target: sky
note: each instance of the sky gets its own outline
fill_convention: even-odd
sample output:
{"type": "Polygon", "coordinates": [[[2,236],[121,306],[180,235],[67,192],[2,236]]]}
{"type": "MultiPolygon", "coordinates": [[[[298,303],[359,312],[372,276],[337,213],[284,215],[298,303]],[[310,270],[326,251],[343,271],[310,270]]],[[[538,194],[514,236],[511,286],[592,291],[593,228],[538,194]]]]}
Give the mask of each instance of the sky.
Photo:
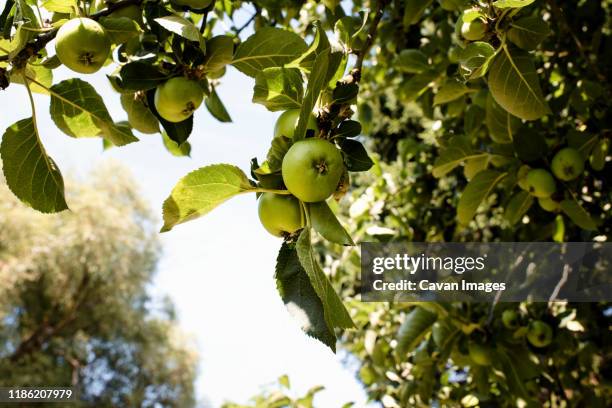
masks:
{"type": "MultiPolygon", "coordinates": [[[[294,389],[300,394],[316,384],[327,387],[316,399],[319,407],[336,407],[353,400],[358,408],[366,405],[366,397],[353,372],[341,365],[342,353],[335,355],[326,347],[305,335],[287,312],[278,294],[273,277],[275,262],[281,241],[267,233],[259,223],[254,195],[241,195],[224,204],[205,217],[179,226],[161,236],[163,253],[153,288],[154,293],[169,295],[175,303],[181,328],[192,335],[201,358],[196,388],[198,397],[210,407],[218,407],[225,401],[243,402],[282,375],[288,374],[294,389]]],[[[189,140],[192,145],[191,158],[175,158],[164,150],[160,135],[137,135],[142,141],[103,152],[101,138],[73,139],[57,129],[49,117],[49,96],[35,95],[41,137],[49,155],[54,158],[64,175],[72,174],[85,178],[87,173],[106,160],[117,160],[129,169],[140,187],[142,194],[161,221],[161,205],[176,182],[190,171],[212,163],[228,163],[239,165],[247,174],[251,157],[264,158],[273,134],[274,122],[279,113],[270,113],[262,106],[251,103],[253,80],[230,67],[218,91],[233,119],[233,123],[223,124],[216,121],[203,106],[196,112],[193,132],[189,140]]],[[[14,84],[0,93],[0,130],[31,115],[26,89],[18,84],[14,84]]],[[[112,90],[102,72],[88,76],[80,76],[61,68],[55,71],[54,83],[76,75],[91,83],[102,97],[115,121],[127,120],[119,102],[119,95],[112,90]]]]}

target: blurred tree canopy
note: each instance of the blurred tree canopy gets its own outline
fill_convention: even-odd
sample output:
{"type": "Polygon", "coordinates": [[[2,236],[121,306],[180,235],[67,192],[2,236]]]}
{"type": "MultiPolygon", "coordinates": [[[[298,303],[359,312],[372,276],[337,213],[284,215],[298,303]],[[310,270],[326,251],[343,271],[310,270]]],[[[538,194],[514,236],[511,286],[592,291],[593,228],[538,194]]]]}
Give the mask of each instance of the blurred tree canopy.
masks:
{"type": "Polygon", "coordinates": [[[4,184],[0,184],[0,377],[2,386],[74,386],[79,393],[82,406],[102,407],[121,406],[151,407],[156,406],[188,407],[195,405],[193,383],[196,373],[197,356],[186,339],[177,328],[172,307],[168,300],[152,298],[148,291],[160,253],[153,218],[124,167],[106,166],[92,174],[89,184],[73,183],[72,210],[51,217],[24,207],[8,190],[4,184]]]}

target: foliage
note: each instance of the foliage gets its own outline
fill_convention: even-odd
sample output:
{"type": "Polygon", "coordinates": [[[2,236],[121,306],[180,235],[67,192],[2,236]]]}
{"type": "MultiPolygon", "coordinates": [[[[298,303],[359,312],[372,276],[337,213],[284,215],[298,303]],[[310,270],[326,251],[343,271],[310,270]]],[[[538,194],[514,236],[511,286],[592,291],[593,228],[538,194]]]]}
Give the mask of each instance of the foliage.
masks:
{"type": "MultiPolygon", "coordinates": [[[[525,329],[510,333],[500,328],[498,316],[509,304],[490,309],[482,305],[374,305],[357,303],[359,254],[352,248],[339,246],[367,240],[406,239],[416,241],[608,241],[611,224],[609,101],[610,97],[610,3],[605,1],[527,0],[470,1],[450,0],[306,1],[214,1],[204,9],[192,9],[167,0],[117,0],[79,10],[76,3],[9,0],[1,15],[0,84],[24,84],[29,92],[49,93],[52,117],[59,128],[71,137],[99,136],[118,146],[136,141],[132,128],[163,129],[174,154],[181,153],[193,128],[193,117],[177,123],[162,119],[154,105],[156,89],[171,78],[182,76],[198,82],[212,116],[227,123],[231,117],[215,90],[229,64],[254,80],[253,101],[272,111],[294,109],[300,112],[293,137],[275,137],[265,161],[252,160],[250,176],[230,164],[220,164],[197,169],[180,180],[164,204],[164,231],[205,214],[234,195],[246,193],[296,194],[283,183],[283,159],[293,143],[312,137],[330,140],[342,154],[344,170],[333,196],[340,201],[341,224],[333,213],[335,202],[302,203],[306,228],[284,236],[275,274],[282,299],[299,318],[304,330],[334,350],[338,333],[345,345],[363,360],[361,376],[373,399],[381,399],[385,405],[428,404],[432,398],[449,404],[475,405],[479,401],[500,401],[501,405],[534,404],[608,405],[610,398],[604,375],[609,364],[604,328],[608,327],[607,305],[520,305],[523,320],[542,319],[555,329],[553,345],[536,349],[525,342],[525,329]],[[61,63],[46,47],[65,20],[40,21],[31,4],[56,13],[87,14],[109,30],[114,46],[110,86],[143,105],[129,111],[129,123],[115,123],[94,89],[79,78],[52,85],[52,70],[61,63]],[[548,172],[556,152],[569,147],[578,151],[585,165],[582,173],[572,180],[550,179],[551,203],[542,205],[539,191],[526,176],[531,171],[548,172]],[[138,5],[142,16],[134,21],[116,16],[122,8],[138,5]],[[331,280],[341,289],[339,297],[319,263],[322,259],[331,265],[331,280]],[[254,10],[245,25],[234,20],[238,10],[254,10]],[[471,349],[479,362],[493,361],[493,370],[465,358],[471,349]],[[434,330],[450,340],[439,345],[430,333],[434,330]],[[318,132],[308,126],[313,111],[317,119],[318,132]],[[339,331],[356,325],[360,332],[339,331]],[[312,249],[322,236],[327,242],[312,249]],[[349,312],[341,301],[350,301],[349,312]]],[[[0,149],[9,187],[22,201],[41,211],[60,211],[66,207],[61,176],[41,145],[34,113],[7,129],[0,149]],[[26,138],[36,158],[20,147],[18,138],[26,138]]],[[[326,163],[317,163],[320,174],[327,171],[326,163]]]]}
{"type": "MultiPolygon", "coordinates": [[[[325,388],[321,386],[316,386],[312,388],[303,396],[294,396],[291,387],[289,376],[283,375],[278,380],[274,387],[268,387],[271,389],[266,389],[257,395],[251,398],[252,403],[245,405],[229,402],[222,405],[222,408],[312,408],[317,406],[313,404],[315,396],[325,388]]],[[[350,408],[353,403],[346,403],[341,408],[350,408]]]]}
{"type": "MultiPolygon", "coordinates": [[[[595,45],[588,55],[568,33],[575,33],[580,44],[592,44],[598,29],[580,30],[580,23],[557,16],[549,20],[551,34],[537,42],[540,48],[532,55],[539,69],[542,92],[555,115],[527,123],[508,114],[492,96],[491,81],[468,80],[469,93],[454,84],[456,98],[432,108],[432,104],[448,84],[444,76],[465,75],[464,65],[474,63],[471,48],[484,58],[492,53],[468,44],[459,51],[459,63],[451,61],[457,45],[453,26],[461,8],[446,14],[434,4],[423,12],[419,29],[386,48],[381,48],[375,65],[366,70],[362,81],[359,118],[368,136],[368,147],[379,155],[374,169],[353,179],[351,191],[338,207],[341,220],[356,241],[461,241],[465,242],[554,240],[559,241],[610,240],[610,167],[586,167],[577,184],[557,182],[556,200],[573,204],[573,210],[552,213],[541,208],[518,184],[524,166],[547,168],[555,153],[564,146],[583,147],[609,138],[609,125],[604,118],[605,102],[594,95],[575,98],[587,81],[594,84],[605,69],[593,55],[607,51],[595,45]],[[416,80],[424,72],[423,59],[440,63],[440,79],[435,83],[416,80]],[[489,184],[482,181],[492,172],[509,174],[488,194],[483,194],[489,184]],[[567,53],[571,69],[557,57],[559,52],[567,53]],[[478,203],[470,204],[470,217],[461,212],[475,199],[478,203]],[[408,54],[404,48],[423,45],[408,54]],[[441,55],[439,50],[450,48],[449,55],[441,55]]],[[[610,304],[532,303],[487,305],[481,304],[392,304],[360,302],[360,251],[320,242],[316,250],[325,261],[333,283],[347,303],[358,330],[345,332],[340,343],[360,360],[359,376],[372,401],[381,401],[385,407],[426,406],[514,406],[608,406],[612,400],[612,394],[608,383],[610,304]],[[526,337],[530,322],[543,319],[554,331],[552,344],[537,348],[526,337]],[[492,355],[492,366],[479,366],[469,354],[469,344],[483,345],[492,355]],[[505,309],[519,313],[520,327],[511,330],[503,326],[501,316],[505,309]]],[[[567,2],[559,5],[569,15],[582,15],[596,26],[609,24],[608,16],[596,2],[585,2],[581,8],[567,2]]],[[[556,2],[541,2],[517,14],[517,21],[556,14],[556,2]]],[[[387,45],[398,32],[382,27],[379,36],[388,33],[387,45]]],[[[610,95],[607,83],[596,94],[610,95]]]]}
{"type": "Polygon", "coordinates": [[[185,407],[194,405],[195,355],[176,326],[172,306],[167,300],[151,298],[147,290],[156,267],[159,247],[150,210],[143,203],[125,169],[117,166],[108,166],[91,176],[88,185],[69,182],[72,212],[65,212],[51,218],[20,205],[9,193],[3,182],[0,187],[0,377],[4,386],[73,386],[78,390],[83,406],[168,406],[185,407]]]}

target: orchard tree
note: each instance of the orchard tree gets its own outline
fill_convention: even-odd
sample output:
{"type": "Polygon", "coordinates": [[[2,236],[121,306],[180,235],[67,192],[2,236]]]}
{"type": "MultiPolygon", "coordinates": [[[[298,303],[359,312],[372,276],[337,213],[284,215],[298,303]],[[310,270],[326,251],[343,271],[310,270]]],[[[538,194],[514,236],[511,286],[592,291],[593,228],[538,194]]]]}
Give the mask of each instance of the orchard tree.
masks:
{"type": "MultiPolygon", "coordinates": [[[[259,196],[259,215],[266,230],[283,238],[275,275],[280,294],[307,333],[335,350],[337,333],[372,320],[380,357],[397,358],[397,367],[367,381],[374,399],[388,396],[388,405],[402,400],[394,390],[402,385],[408,402],[428,404],[430,400],[461,401],[478,384],[479,399],[512,404],[519,399],[534,404],[548,397],[587,404],[609,400],[602,373],[609,357],[597,345],[607,343],[591,326],[603,320],[604,305],[553,307],[530,305],[517,307],[522,327],[508,337],[518,344],[495,343],[501,310],[472,305],[374,306],[352,302],[349,313],[318,262],[337,252],[336,271],[349,270],[359,257],[353,249],[338,249],[366,239],[408,239],[418,241],[607,240],[610,231],[609,144],[610,5],[607,1],[517,0],[477,1],[456,0],[307,1],[124,0],[100,2],[9,0],[1,14],[0,75],[2,86],[25,86],[25,93],[40,92],[50,95],[50,113],[57,126],[71,137],[102,137],[106,143],[119,146],[138,141],[133,131],[164,134],[174,153],[187,151],[194,115],[203,104],[218,121],[232,120],[215,90],[229,65],[253,79],[253,101],[272,111],[284,111],[270,133],[271,147],[264,161],[253,159],[249,176],[233,165],[219,164],[196,169],[179,181],[163,205],[164,231],[203,215],[235,195],[252,192],[259,196]],[[129,122],[114,122],[94,88],[80,77],[53,84],[52,71],[61,64],[80,74],[93,74],[106,64],[109,83],[119,94],[129,122]],[[469,356],[458,375],[436,371],[453,356],[469,356]],[[350,208],[349,235],[331,209],[349,192],[341,210],[350,208]],[[439,351],[434,350],[430,328],[436,323],[449,330],[439,351]],[[426,368],[407,370],[416,349],[426,368]],[[383,341],[403,320],[398,341],[383,341]],[[327,242],[321,258],[311,244],[321,239],[327,242]],[[558,325],[577,321],[584,331],[566,330],[558,325]],[[246,22],[236,20],[238,9],[253,12],[246,22]],[[536,392],[530,394],[525,386],[534,380],[536,392]],[[525,361],[525,370],[514,368],[515,361],[525,361]]],[[[34,110],[31,118],[19,120],[4,133],[0,153],[8,185],[16,196],[40,212],[57,212],[67,208],[60,171],[41,145],[34,110]]],[[[351,271],[331,275],[346,300],[358,299],[359,278],[351,271]]],[[[346,331],[343,337],[358,355],[361,331],[346,331]]]]}
{"type": "Polygon", "coordinates": [[[10,194],[4,183],[0,183],[0,376],[3,386],[72,386],[78,391],[80,406],[160,406],[187,407],[195,405],[194,385],[197,357],[176,324],[171,303],[165,299],[152,298],[148,292],[158,260],[159,246],[153,217],[123,167],[107,166],[91,176],[88,185],[71,183],[70,203],[73,211],[50,217],[23,206],[10,194]]]}

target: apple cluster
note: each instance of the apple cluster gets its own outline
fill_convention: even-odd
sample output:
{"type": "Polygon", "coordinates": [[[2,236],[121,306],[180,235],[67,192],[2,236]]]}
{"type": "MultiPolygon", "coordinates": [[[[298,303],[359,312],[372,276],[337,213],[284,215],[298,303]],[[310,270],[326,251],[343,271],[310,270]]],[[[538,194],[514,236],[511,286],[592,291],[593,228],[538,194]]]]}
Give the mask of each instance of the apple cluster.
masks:
{"type": "MultiPolygon", "coordinates": [[[[277,194],[269,192],[263,193],[259,199],[258,212],[262,224],[268,232],[276,236],[285,237],[305,227],[305,212],[301,203],[314,203],[324,201],[330,197],[337,189],[345,169],[341,152],[332,142],[315,136],[294,142],[285,154],[282,163],[282,180],[290,194],[277,194]]],[[[282,138],[293,139],[300,114],[300,110],[295,109],[282,112],[275,125],[274,132],[274,138],[282,138]]],[[[315,116],[311,113],[307,125],[307,133],[319,134],[319,130],[315,116]]]]}
{"type": "MultiPolygon", "coordinates": [[[[111,41],[103,26],[93,19],[85,17],[77,17],[71,19],[62,25],[57,32],[55,47],[57,56],[62,64],[77,73],[90,74],[97,72],[105,63],[109,56],[111,48],[111,41]]],[[[202,104],[204,97],[204,92],[198,82],[181,76],[170,79],[157,87],[154,100],[156,110],[162,118],[169,122],[177,123],[188,119],[202,104]]],[[[142,16],[140,8],[135,5],[130,5],[111,12],[110,17],[127,17],[142,25],[142,16]]],[[[203,8],[210,5],[211,0],[175,0],[176,5],[203,8]]],[[[91,7],[91,13],[105,8],[104,1],[95,1],[91,7]]],[[[54,15],[55,20],[62,19],[65,15],[54,15]]]]}
{"type": "Polygon", "coordinates": [[[581,154],[578,150],[571,147],[565,147],[557,152],[553,157],[550,167],[551,173],[548,169],[541,168],[529,169],[526,165],[522,170],[522,176],[519,180],[519,186],[530,193],[532,196],[536,197],[541,208],[552,213],[560,209],[560,203],[552,198],[557,190],[556,178],[562,182],[567,182],[575,179],[583,173],[585,165],[585,161],[581,154]]]}

